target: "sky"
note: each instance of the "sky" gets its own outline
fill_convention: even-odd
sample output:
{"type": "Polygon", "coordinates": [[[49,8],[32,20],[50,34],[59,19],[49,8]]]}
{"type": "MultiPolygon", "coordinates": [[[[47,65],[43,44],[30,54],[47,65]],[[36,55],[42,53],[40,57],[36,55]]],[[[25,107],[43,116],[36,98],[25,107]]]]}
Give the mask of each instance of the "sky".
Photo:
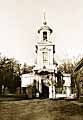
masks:
{"type": "Polygon", "coordinates": [[[25,62],[28,64],[33,64],[34,62],[35,49],[35,45],[39,38],[37,31],[42,26],[43,10],[44,8],[46,12],[46,14],[47,24],[53,29],[53,33],[52,33],[51,37],[54,42],[56,47],[55,46],[56,51],[55,56],[56,61],[60,62],[64,59],[71,59],[75,60],[79,58],[79,57],[83,57],[83,0],[0,0],[0,52],[2,56],[13,57],[20,62],[25,62]]]}

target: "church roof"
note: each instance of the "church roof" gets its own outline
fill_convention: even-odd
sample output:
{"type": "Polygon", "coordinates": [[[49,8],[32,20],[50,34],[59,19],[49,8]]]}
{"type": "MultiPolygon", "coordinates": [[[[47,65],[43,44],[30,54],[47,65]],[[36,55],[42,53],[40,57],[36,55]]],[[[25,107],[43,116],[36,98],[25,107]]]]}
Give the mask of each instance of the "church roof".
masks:
{"type": "Polygon", "coordinates": [[[41,27],[40,28],[38,31],[39,34],[41,30],[49,30],[51,34],[53,30],[52,30],[49,26],[45,25],[41,27]]]}

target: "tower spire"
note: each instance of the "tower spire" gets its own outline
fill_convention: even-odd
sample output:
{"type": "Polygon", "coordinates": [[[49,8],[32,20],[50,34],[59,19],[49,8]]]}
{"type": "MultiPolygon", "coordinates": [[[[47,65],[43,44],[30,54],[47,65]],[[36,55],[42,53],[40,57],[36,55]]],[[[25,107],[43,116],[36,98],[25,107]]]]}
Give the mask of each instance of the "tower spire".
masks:
{"type": "Polygon", "coordinates": [[[43,10],[43,24],[46,25],[47,24],[46,19],[46,12],[47,11],[43,10]]]}

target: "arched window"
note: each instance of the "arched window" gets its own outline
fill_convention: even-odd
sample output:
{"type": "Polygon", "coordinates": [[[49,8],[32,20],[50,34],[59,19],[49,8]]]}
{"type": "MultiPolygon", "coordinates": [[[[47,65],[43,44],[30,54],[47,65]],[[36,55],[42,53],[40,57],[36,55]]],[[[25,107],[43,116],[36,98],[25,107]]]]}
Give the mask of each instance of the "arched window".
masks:
{"type": "Polygon", "coordinates": [[[43,40],[46,41],[47,41],[47,32],[45,30],[43,33],[43,40]]]}

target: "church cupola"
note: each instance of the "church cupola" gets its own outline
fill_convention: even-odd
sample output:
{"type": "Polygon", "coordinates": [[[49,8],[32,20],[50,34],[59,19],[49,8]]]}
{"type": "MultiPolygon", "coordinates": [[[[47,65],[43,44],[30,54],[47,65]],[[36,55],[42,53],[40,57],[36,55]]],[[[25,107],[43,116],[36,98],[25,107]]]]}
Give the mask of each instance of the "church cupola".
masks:
{"type": "Polygon", "coordinates": [[[46,17],[46,13],[44,12],[43,24],[44,25],[39,28],[41,29],[38,29],[38,32],[40,36],[40,41],[47,42],[45,41],[50,41],[50,36],[53,31],[47,24],[46,17]]]}

